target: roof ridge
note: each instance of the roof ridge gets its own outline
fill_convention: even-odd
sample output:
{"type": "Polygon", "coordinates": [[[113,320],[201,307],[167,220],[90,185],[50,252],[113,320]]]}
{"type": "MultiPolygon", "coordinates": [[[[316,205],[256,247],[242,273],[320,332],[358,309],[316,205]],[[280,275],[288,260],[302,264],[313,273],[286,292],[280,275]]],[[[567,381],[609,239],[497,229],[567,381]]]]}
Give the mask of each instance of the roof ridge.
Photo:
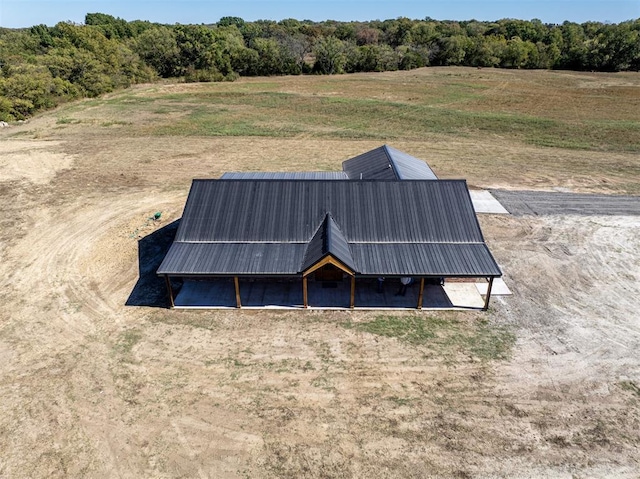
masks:
{"type": "Polygon", "coordinates": [[[383,143],[382,148],[389,162],[389,164],[392,169],[397,180],[403,180],[403,179],[392,155],[389,149],[389,145],[383,143]]]}

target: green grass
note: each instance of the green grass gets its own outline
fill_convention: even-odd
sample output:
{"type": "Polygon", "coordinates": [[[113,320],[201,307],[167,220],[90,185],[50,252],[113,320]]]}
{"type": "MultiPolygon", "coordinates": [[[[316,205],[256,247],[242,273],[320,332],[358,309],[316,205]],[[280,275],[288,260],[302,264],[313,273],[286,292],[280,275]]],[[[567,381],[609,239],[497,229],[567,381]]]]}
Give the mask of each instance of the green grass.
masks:
{"type": "MultiPolygon", "coordinates": [[[[64,108],[64,115],[71,116],[89,107],[100,107],[99,125],[117,125],[124,118],[132,123],[127,130],[132,135],[207,137],[232,136],[289,138],[302,136],[307,138],[394,141],[422,141],[432,134],[469,138],[494,136],[536,146],[578,150],[633,152],[640,151],[640,116],[634,113],[635,96],[623,90],[610,90],[604,96],[566,82],[554,83],[552,75],[537,75],[530,72],[477,72],[466,68],[452,74],[433,69],[430,74],[398,73],[396,77],[388,75],[344,75],[329,77],[279,77],[265,81],[245,80],[234,82],[194,84],[167,91],[161,87],[141,92],[127,91],[101,99],[88,100],[64,108]]],[[[58,120],[59,125],[79,121],[64,117],[58,120]]]]}
{"type": "Polygon", "coordinates": [[[133,123],[126,121],[108,121],[101,123],[102,128],[103,127],[118,126],[125,126],[130,125],[133,123]]]}
{"type": "Polygon", "coordinates": [[[640,387],[633,382],[634,381],[623,381],[619,383],[621,388],[623,389],[631,392],[637,396],[640,397],[640,387]]]}
{"type": "Polygon", "coordinates": [[[81,123],[81,120],[68,117],[61,117],[57,119],[56,124],[60,125],[75,124],[81,123]]]}
{"type": "Polygon", "coordinates": [[[444,74],[434,69],[431,75],[398,74],[396,78],[389,76],[346,75],[331,77],[276,78],[268,81],[241,81],[230,83],[195,84],[167,92],[161,88],[143,92],[128,91],[105,98],[83,101],[82,106],[99,107],[114,116],[132,118],[141,113],[153,114],[151,121],[144,119],[135,126],[145,134],[164,136],[242,136],[287,137],[303,136],[321,138],[389,140],[420,140],[433,133],[455,136],[494,135],[512,138],[535,146],[608,151],[640,151],[640,123],[631,112],[633,99],[625,101],[624,91],[599,95],[562,84],[563,89],[549,83],[549,77],[523,74],[515,81],[505,81],[504,75],[493,76],[493,72],[478,73],[470,70],[444,74]],[[613,108],[621,103],[626,106],[622,114],[615,116],[613,108]],[[548,96],[559,99],[551,104],[542,102],[548,96]],[[577,111],[574,117],[558,112],[577,111]],[[538,102],[544,103],[544,108],[536,108],[538,102]]]}
{"type": "Polygon", "coordinates": [[[133,348],[142,338],[141,332],[135,329],[123,331],[119,337],[114,347],[115,351],[121,354],[126,355],[130,354],[133,348]]]}
{"type": "Polygon", "coordinates": [[[120,112],[129,107],[139,109],[149,105],[155,115],[172,112],[184,113],[183,117],[166,122],[159,119],[150,130],[151,134],[161,136],[240,136],[293,137],[303,134],[314,137],[344,139],[420,139],[429,134],[466,135],[472,134],[509,136],[533,145],[574,149],[640,151],[640,129],[637,122],[568,121],[515,113],[484,111],[469,111],[462,108],[469,94],[457,94],[455,85],[449,95],[426,102],[408,102],[341,96],[312,96],[279,92],[199,91],[192,93],[177,93],[157,98],[154,103],[147,99],[142,104],[129,100],[117,107],[120,112]]]}
{"type": "Polygon", "coordinates": [[[396,339],[414,346],[424,346],[440,354],[449,355],[455,353],[465,354],[481,360],[488,360],[505,359],[509,357],[511,349],[515,341],[515,335],[505,327],[491,325],[484,321],[463,322],[453,319],[446,319],[430,316],[393,316],[379,315],[372,321],[355,323],[350,321],[343,323],[344,328],[352,329],[366,333],[396,339]]]}

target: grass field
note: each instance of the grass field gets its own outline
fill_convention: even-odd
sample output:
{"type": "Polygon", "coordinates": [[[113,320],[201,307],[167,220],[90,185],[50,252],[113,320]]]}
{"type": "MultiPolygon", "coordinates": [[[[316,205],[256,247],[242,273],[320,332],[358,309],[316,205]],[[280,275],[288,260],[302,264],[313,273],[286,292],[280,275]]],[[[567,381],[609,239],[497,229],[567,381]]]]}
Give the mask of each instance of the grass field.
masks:
{"type": "MultiPolygon", "coordinates": [[[[132,129],[138,134],[192,136],[244,136],[293,137],[304,135],[321,138],[419,141],[432,134],[463,136],[487,135],[506,136],[534,145],[605,151],[640,151],[640,125],[637,112],[640,108],[636,87],[625,85],[627,78],[621,75],[617,84],[609,85],[586,75],[579,81],[572,81],[563,73],[491,71],[484,73],[462,69],[443,73],[425,70],[392,74],[321,77],[277,78],[269,82],[247,79],[236,83],[185,85],[176,92],[162,88],[122,94],[110,99],[90,101],[87,105],[99,107],[102,112],[135,119],[146,112],[148,123],[132,129]]],[[[634,80],[634,74],[628,74],[628,81],[634,80]]]]}
{"type": "MultiPolygon", "coordinates": [[[[515,178],[530,187],[558,186],[582,190],[637,194],[640,190],[640,167],[637,157],[640,150],[640,103],[637,74],[579,74],[571,72],[542,72],[452,68],[434,68],[416,71],[327,77],[319,76],[245,79],[232,83],[142,86],[99,99],[89,100],[64,107],[56,113],[56,128],[91,132],[91,136],[107,137],[224,138],[332,141],[366,143],[361,148],[348,150],[351,155],[383,143],[393,144],[429,161],[442,177],[467,177],[472,183],[485,184],[515,178]]],[[[289,169],[295,166],[271,157],[269,168],[289,169]]],[[[268,165],[250,165],[248,169],[264,169],[268,165]]],[[[335,164],[318,167],[336,169],[335,164]]]]}
{"type": "Polygon", "coordinates": [[[428,161],[441,178],[466,178],[472,187],[640,194],[640,77],[636,73],[607,74],[432,67],[415,71],[372,74],[242,79],[234,83],[141,85],[103,97],[71,104],[0,131],[0,291],[0,478],[61,477],[363,478],[484,477],[637,478],[640,474],[640,328],[636,317],[640,292],[640,221],[639,217],[480,215],[480,226],[514,296],[492,299],[489,312],[273,311],[182,311],[166,309],[165,293],[148,260],[162,250],[156,243],[146,251],[139,240],[157,232],[169,242],[165,227],[180,217],[191,180],[241,170],[339,170],[343,160],[386,143],[428,161]]]}

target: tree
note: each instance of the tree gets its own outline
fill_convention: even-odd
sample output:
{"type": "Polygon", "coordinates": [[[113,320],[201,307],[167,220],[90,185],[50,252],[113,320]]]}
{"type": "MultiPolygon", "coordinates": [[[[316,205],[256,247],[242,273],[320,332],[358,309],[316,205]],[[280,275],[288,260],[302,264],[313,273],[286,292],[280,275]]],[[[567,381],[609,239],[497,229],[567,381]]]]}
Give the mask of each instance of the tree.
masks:
{"type": "Polygon", "coordinates": [[[419,22],[414,25],[412,29],[411,36],[412,40],[415,45],[424,46],[428,46],[437,39],[439,35],[437,31],[435,22],[428,22],[419,22]]]}
{"type": "Polygon", "coordinates": [[[365,27],[360,29],[356,33],[356,42],[358,46],[367,45],[373,45],[378,44],[379,39],[382,33],[379,29],[365,27]]]}
{"type": "Polygon", "coordinates": [[[464,64],[466,54],[467,50],[471,50],[473,45],[471,40],[467,37],[462,35],[455,35],[455,36],[438,39],[435,43],[434,56],[433,63],[440,65],[460,65],[464,64]]]}
{"type": "Polygon", "coordinates": [[[386,42],[393,48],[403,45],[410,45],[412,42],[412,30],[414,26],[414,22],[406,17],[401,17],[397,19],[384,22],[386,27],[384,32],[385,34],[386,42]]]}
{"type": "Polygon", "coordinates": [[[307,56],[312,52],[313,46],[313,42],[311,38],[300,32],[293,33],[279,40],[280,45],[285,55],[289,57],[295,64],[295,69],[290,72],[292,73],[310,73],[310,68],[307,62],[307,56]]]}
{"type": "Polygon", "coordinates": [[[634,27],[634,22],[625,22],[618,25],[603,25],[598,32],[590,50],[589,55],[592,69],[610,71],[619,71],[632,69],[632,65],[637,65],[640,54],[640,33],[638,29],[634,27]]]}
{"type": "Polygon", "coordinates": [[[114,17],[110,15],[101,13],[87,13],[85,17],[85,25],[89,25],[94,26],[105,35],[105,37],[109,39],[114,38],[119,39],[130,38],[133,33],[129,23],[122,19],[114,17]]]}
{"type": "Polygon", "coordinates": [[[166,78],[178,75],[180,72],[180,60],[179,56],[180,52],[177,43],[176,36],[172,29],[162,26],[157,26],[149,29],[137,37],[134,45],[135,50],[140,56],[140,58],[157,71],[159,75],[166,78]]]}
{"type": "Polygon", "coordinates": [[[465,59],[470,66],[483,67],[495,67],[499,66],[507,44],[503,37],[489,36],[487,37],[475,37],[471,39],[471,47],[466,51],[465,59]]]}
{"type": "Polygon", "coordinates": [[[366,45],[357,48],[357,62],[351,67],[353,71],[379,72],[384,71],[398,70],[399,60],[398,55],[389,45],[366,45]]]}
{"type": "Polygon", "coordinates": [[[579,24],[568,22],[564,22],[560,29],[562,34],[563,44],[559,61],[560,67],[575,70],[581,70],[585,69],[587,52],[586,41],[586,37],[582,28],[579,24]]]}
{"type": "Polygon", "coordinates": [[[423,67],[429,65],[429,52],[428,48],[420,46],[413,48],[405,46],[400,46],[396,51],[400,61],[398,65],[399,69],[408,70],[423,67]]]}
{"type": "Polygon", "coordinates": [[[316,61],[314,67],[315,71],[326,74],[343,73],[346,60],[344,53],[344,43],[334,36],[330,36],[320,40],[317,42],[313,51],[315,56],[316,61]]]}
{"type": "Polygon", "coordinates": [[[239,45],[240,38],[234,40],[230,38],[233,32],[239,33],[236,27],[231,27],[212,29],[204,26],[186,25],[177,25],[175,29],[176,41],[179,51],[180,64],[182,72],[198,70],[207,71],[213,73],[218,72],[225,77],[233,72],[230,53],[234,45],[239,45]]]}
{"type": "Polygon", "coordinates": [[[253,41],[253,48],[258,54],[257,70],[256,75],[274,75],[290,73],[295,62],[292,57],[288,56],[275,39],[269,39],[259,38],[253,41]]]}
{"type": "Polygon", "coordinates": [[[507,45],[502,56],[501,66],[508,68],[533,68],[537,66],[537,57],[538,51],[534,44],[524,41],[518,37],[515,37],[507,42],[507,45]]]}
{"type": "Polygon", "coordinates": [[[237,27],[239,29],[243,27],[246,23],[242,18],[233,16],[225,16],[220,19],[217,24],[220,27],[232,26],[232,25],[237,27]]]}
{"type": "Polygon", "coordinates": [[[334,32],[334,36],[339,39],[346,42],[355,42],[357,33],[355,25],[352,23],[341,23],[336,27],[334,32]]]}

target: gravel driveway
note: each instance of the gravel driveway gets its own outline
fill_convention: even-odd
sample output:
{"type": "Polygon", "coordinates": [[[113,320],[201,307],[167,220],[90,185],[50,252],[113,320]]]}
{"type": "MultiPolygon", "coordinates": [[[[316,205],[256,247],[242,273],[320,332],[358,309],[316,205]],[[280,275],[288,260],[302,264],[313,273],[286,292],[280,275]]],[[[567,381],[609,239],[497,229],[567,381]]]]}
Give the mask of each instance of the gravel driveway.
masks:
{"type": "Polygon", "coordinates": [[[619,215],[640,216],[640,196],[620,196],[556,192],[491,190],[492,195],[512,214],[517,216],[530,215],[619,215]]]}

